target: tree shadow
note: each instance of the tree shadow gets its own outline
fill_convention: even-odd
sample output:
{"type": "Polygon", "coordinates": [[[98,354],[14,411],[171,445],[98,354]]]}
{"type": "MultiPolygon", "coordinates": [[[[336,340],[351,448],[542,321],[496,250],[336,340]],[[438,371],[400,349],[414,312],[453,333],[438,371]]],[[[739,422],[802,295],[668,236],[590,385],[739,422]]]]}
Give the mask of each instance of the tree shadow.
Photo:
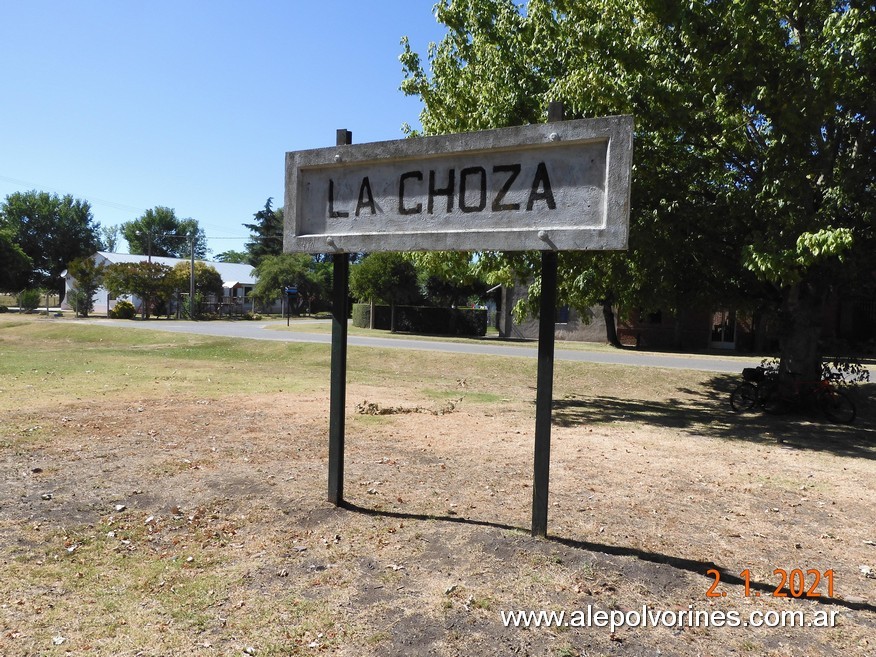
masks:
{"type": "MultiPolygon", "coordinates": [[[[695,560],[631,547],[611,545],[548,535],[544,540],[573,549],[624,557],[630,557],[646,562],[667,565],[675,569],[701,576],[710,584],[715,581],[714,576],[706,571],[715,570],[720,573],[720,582],[743,587],[746,581],[736,573],[709,561],[695,560]]],[[[529,534],[524,528],[502,523],[444,515],[420,514],[383,510],[363,507],[345,500],[340,506],[345,510],[364,515],[413,521],[432,521],[485,527],[529,534]]],[[[876,612],[876,605],[823,596],[809,599],[820,603],[845,607],[849,609],[876,612]]],[[[776,589],[775,583],[749,581],[749,590],[770,596],[776,589]]],[[[533,541],[541,540],[534,537],[529,538],[533,541]]]]}
{"type": "Polygon", "coordinates": [[[676,397],[658,400],[632,399],[598,395],[592,396],[579,395],[553,401],[553,423],[557,426],[568,427],[629,422],[682,430],[688,433],[761,444],[782,443],[794,448],[829,452],[840,456],[876,459],[876,423],[873,418],[876,407],[876,384],[861,385],[852,394],[859,415],[851,426],[828,422],[816,408],[803,409],[789,415],[773,416],[760,412],[734,413],[729,404],[730,393],[742,381],[738,375],[715,375],[699,389],[678,388],[676,397]]]}

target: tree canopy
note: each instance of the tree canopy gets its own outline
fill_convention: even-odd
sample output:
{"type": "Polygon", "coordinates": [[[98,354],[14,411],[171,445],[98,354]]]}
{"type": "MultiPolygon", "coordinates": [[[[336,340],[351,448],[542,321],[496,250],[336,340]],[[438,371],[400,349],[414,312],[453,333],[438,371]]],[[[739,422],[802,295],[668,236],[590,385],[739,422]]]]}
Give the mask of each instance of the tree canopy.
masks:
{"type": "Polygon", "coordinates": [[[133,254],[185,258],[191,256],[191,235],[195,236],[195,259],[205,259],[208,250],[206,236],[195,219],[178,219],[174,210],[167,207],[157,206],[146,211],[142,216],[134,220],[121,224],[120,231],[128,244],[129,252],[133,254]]]}
{"type": "Polygon", "coordinates": [[[227,263],[248,264],[250,256],[247,252],[232,250],[228,250],[215,255],[214,257],[216,261],[227,263]]]}
{"type": "Polygon", "coordinates": [[[20,269],[15,281],[23,286],[44,287],[48,289],[63,291],[64,285],[60,275],[74,259],[91,255],[97,250],[99,225],[94,223],[89,202],[67,195],[62,197],[44,192],[31,191],[11,193],[0,206],[0,231],[4,232],[31,261],[31,269],[23,276],[20,269]]]}
{"type": "Polygon", "coordinates": [[[11,229],[0,229],[0,290],[8,292],[18,291],[25,287],[29,279],[32,267],[32,261],[15,241],[11,229]]]}
{"type": "Polygon", "coordinates": [[[174,289],[172,280],[170,276],[171,268],[160,263],[143,261],[138,263],[116,263],[106,266],[104,273],[104,286],[115,296],[130,294],[135,295],[143,299],[143,315],[148,318],[151,313],[153,304],[168,298],[174,289]]]}
{"type": "MultiPolygon", "coordinates": [[[[423,100],[422,129],[430,135],[543,121],[548,101],[563,100],[569,118],[632,113],[636,125],[629,254],[565,253],[561,259],[561,298],[579,307],[609,301],[631,309],[729,305],[776,313],[784,320],[783,361],[798,372],[815,370],[820,309],[830,294],[840,293],[864,270],[872,271],[874,244],[874,106],[876,102],[876,16],[871,3],[814,1],[680,3],[639,0],[531,0],[524,8],[509,0],[444,0],[436,6],[436,17],[449,28],[446,37],[428,52],[428,70],[404,40],[402,90],[423,100]]],[[[536,275],[532,257],[525,254],[487,254],[478,264],[495,278],[536,275]]]]}
{"type": "Polygon", "coordinates": [[[361,301],[375,301],[392,305],[412,303],[421,297],[416,270],[410,259],[400,252],[379,252],[369,254],[350,269],[350,294],[361,301]]]}
{"type": "Polygon", "coordinates": [[[317,300],[329,298],[331,265],[317,262],[309,254],[293,254],[265,255],[255,269],[258,279],[252,294],[261,304],[269,304],[279,298],[286,286],[296,286],[299,294],[311,308],[317,300]]]}
{"type": "Polygon", "coordinates": [[[72,261],[68,268],[68,275],[74,279],[74,288],[70,295],[69,304],[73,307],[76,314],[85,317],[94,309],[94,295],[102,284],[105,265],[96,263],[94,257],[85,257],[72,261]]]}
{"type": "Polygon", "coordinates": [[[281,255],[283,251],[283,241],[284,221],[282,208],[272,209],[273,198],[269,197],[266,202],[264,208],[253,214],[255,222],[242,224],[251,231],[250,241],[245,244],[249,257],[249,262],[254,266],[258,266],[264,257],[281,255]]]}
{"type": "Polygon", "coordinates": [[[101,250],[104,251],[114,253],[118,249],[120,227],[117,224],[112,226],[101,226],[100,231],[100,242],[101,250]]]}
{"type": "MultiPolygon", "coordinates": [[[[194,264],[194,281],[195,293],[205,296],[212,295],[220,298],[223,294],[223,281],[218,271],[212,266],[197,260],[194,264]]],[[[168,284],[173,291],[189,293],[191,285],[191,263],[180,262],[176,264],[168,274],[168,284]]]]}

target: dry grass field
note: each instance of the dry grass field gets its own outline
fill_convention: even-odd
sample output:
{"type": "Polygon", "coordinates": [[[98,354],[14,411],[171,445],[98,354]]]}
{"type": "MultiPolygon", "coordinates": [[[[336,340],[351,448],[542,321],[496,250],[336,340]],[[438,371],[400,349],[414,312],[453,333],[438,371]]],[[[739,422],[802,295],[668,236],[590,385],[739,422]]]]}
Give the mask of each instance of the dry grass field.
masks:
{"type": "Polygon", "coordinates": [[[534,360],[350,348],[348,381],[346,509],[326,503],[329,348],[317,345],[240,341],[74,324],[62,320],[0,315],[0,656],[365,655],[750,656],[876,655],[876,428],[872,386],[858,391],[859,419],[851,428],[826,424],[815,416],[781,418],[733,415],[726,400],[735,378],[699,372],[557,363],[548,540],[529,536],[535,385],[534,360]],[[516,610],[633,614],[645,605],[655,613],[737,613],[803,611],[806,620],[833,615],[833,627],[575,627],[506,628],[501,613],[516,610]],[[800,570],[815,598],[801,595],[799,578],[780,591],[778,570],[800,570]]]}

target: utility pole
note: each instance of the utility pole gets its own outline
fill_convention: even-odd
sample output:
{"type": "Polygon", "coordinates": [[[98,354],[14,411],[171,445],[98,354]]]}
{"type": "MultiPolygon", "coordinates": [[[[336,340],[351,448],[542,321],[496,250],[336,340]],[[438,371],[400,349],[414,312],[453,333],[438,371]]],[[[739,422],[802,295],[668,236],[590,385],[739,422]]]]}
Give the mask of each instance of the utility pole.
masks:
{"type": "Polygon", "coordinates": [[[195,319],[194,307],[195,291],[195,241],[196,235],[194,231],[190,237],[190,314],[190,318],[193,322],[195,319]]]}

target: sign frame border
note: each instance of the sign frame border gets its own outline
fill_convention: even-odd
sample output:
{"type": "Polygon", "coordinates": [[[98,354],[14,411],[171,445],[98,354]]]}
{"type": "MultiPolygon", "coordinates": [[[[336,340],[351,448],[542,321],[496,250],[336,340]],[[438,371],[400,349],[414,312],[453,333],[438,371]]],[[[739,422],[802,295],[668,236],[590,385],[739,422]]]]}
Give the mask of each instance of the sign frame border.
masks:
{"type": "Polygon", "coordinates": [[[629,115],[573,120],[472,132],[327,147],[286,153],[284,216],[284,252],[323,253],[347,253],[381,251],[434,251],[623,250],[628,248],[633,130],[633,117],[629,115]],[[436,232],[424,231],[300,234],[303,221],[301,204],[302,169],[325,169],[408,160],[417,162],[470,153],[505,151],[512,152],[554,144],[561,145],[607,142],[604,227],[556,228],[546,225],[542,229],[532,227],[436,232]]]}

